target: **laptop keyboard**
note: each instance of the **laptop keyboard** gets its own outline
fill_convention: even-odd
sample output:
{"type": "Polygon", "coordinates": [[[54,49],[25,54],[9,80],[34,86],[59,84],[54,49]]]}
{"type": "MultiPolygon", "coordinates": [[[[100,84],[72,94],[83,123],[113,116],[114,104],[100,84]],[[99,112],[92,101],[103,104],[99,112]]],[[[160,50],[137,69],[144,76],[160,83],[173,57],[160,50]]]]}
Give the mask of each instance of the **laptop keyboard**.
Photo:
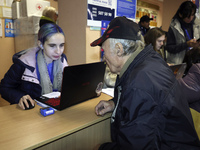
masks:
{"type": "Polygon", "coordinates": [[[46,101],[44,102],[47,104],[54,106],[56,106],[60,105],[60,97],[56,98],[50,98],[46,101]]]}

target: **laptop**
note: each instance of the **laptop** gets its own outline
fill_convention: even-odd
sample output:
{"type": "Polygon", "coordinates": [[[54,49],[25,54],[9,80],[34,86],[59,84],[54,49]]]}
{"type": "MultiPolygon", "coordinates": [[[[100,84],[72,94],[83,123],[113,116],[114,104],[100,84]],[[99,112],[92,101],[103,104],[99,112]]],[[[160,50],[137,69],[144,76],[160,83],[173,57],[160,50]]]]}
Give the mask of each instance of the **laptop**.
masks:
{"type": "Polygon", "coordinates": [[[186,63],[181,63],[183,64],[171,65],[170,67],[172,70],[176,78],[177,79],[178,79],[182,78],[186,69],[186,63]]]}
{"type": "Polygon", "coordinates": [[[78,65],[70,66],[65,67],[63,73],[63,78],[62,83],[61,94],[59,98],[50,98],[43,96],[35,99],[40,102],[41,102],[50,106],[58,110],[62,110],[76,104],[80,103],[89,99],[97,97],[97,90],[102,89],[105,71],[106,62],[97,62],[95,63],[91,63],[78,65]]]}

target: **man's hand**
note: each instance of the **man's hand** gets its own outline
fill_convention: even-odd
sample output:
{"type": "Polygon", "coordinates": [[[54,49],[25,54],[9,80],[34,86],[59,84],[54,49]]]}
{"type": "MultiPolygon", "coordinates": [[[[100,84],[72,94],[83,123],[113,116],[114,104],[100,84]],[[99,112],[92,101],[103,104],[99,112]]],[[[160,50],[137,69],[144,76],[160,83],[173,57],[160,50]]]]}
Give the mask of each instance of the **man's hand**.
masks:
{"type": "Polygon", "coordinates": [[[115,105],[113,101],[107,101],[103,100],[99,102],[95,108],[95,113],[98,115],[102,116],[106,114],[108,112],[110,112],[114,110],[115,105]]]}

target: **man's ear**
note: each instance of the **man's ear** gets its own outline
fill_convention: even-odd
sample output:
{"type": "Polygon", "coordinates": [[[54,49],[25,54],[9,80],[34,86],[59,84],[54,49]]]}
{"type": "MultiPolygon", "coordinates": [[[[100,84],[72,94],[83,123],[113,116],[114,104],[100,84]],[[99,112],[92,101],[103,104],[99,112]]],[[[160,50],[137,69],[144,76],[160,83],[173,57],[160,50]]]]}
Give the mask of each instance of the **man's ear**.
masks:
{"type": "Polygon", "coordinates": [[[115,47],[117,55],[118,56],[122,56],[124,54],[123,45],[120,43],[116,43],[115,47]]]}
{"type": "Polygon", "coordinates": [[[43,48],[43,43],[42,45],[41,41],[38,40],[37,44],[38,42],[38,48],[39,46],[42,50],[43,48]]]}

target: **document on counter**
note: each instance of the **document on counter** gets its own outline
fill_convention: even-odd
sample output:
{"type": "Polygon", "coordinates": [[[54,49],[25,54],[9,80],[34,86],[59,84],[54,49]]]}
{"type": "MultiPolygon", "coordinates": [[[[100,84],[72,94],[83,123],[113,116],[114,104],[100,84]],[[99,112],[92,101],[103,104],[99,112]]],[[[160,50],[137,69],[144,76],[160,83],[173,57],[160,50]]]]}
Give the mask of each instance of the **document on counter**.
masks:
{"type": "Polygon", "coordinates": [[[104,88],[106,89],[102,89],[102,92],[110,96],[114,97],[114,88],[104,88]]]}
{"type": "Polygon", "coordinates": [[[61,94],[61,92],[52,92],[47,94],[41,95],[48,98],[58,98],[61,94]]]}

